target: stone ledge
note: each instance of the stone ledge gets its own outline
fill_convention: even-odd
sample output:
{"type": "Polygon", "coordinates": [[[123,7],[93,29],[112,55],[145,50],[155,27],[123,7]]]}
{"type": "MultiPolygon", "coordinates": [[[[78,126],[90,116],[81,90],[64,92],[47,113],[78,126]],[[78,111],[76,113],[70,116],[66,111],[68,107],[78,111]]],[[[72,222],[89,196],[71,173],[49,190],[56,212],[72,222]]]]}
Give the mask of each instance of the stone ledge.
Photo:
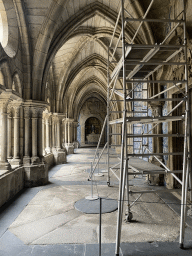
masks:
{"type": "Polygon", "coordinates": [[[0,170],[0,178],[6,174],[10,173],[10,171],[8,170],[0,170]]]}
{"type": "Polygon", "coordinates": [[[45,185],[48,183],[48,168],[46,168],[45,164],[40,164],[38,165],[24,166],[24,173],[25,187],[33,187],[45,185]]]}
{"type": "Polygon", "coordinates": [[[66,151],[67,149],[67,154],[74,154],[74,147],[73,143],[69,143],[65,145],[66,151]]]}
{"type": "Polygon", "coordinates": [[[46,167],[49,171],[50,167],[54,166],[55,162],[54,164],[54,157],[53,153],[49,153],[49,154],[44,155],[43,160],[46,165],[46,167]]]}
{"type": "Polygon", "coordinates": [[[63,151],[61,150],[57,150],[59,151],[55,151],[54,154],[54,161],[56,165],[61,164],[65,164],[66,162],[66,154],[64,150],[63,151]]]}
{"type": "Polygon", "coordinates": [[[0,206],[1,206],[15,196],[18,192],[24,188],[24,171],[23,167],[20,167],[12,171],[1,171],[0,182],[0,206]]]}

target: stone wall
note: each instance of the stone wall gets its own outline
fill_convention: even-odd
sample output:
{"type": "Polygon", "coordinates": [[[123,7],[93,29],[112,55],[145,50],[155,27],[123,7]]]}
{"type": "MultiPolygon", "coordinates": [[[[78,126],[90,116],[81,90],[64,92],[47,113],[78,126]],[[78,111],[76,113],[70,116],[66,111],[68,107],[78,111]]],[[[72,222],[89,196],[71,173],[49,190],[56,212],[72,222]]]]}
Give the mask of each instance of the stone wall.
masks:
{"type": "MultiPolygon", "coordinates": [[[[92,117],[96,118],[100,121],[101,125],[101,129],[102,127],[105,119],[106,113],[106,106],[104,102],[96,98],[92,97],[93,98],[89,98],[83,105],[80,111],[79,120],[79,129],[81,129],[78,134],[78,141],[79,141],[81,146],[83,146],[84,145],[86,140],[85,135],[85,124],[87,119],[92,117]],[[82,137],[80,138],[79,139],[79,134],[82,137]]],[[[105,131],[103,136],[102,143],[106,140],[105,135],[105,131]]]]}
{"type": "Polygon", "coordinates": [[[49,169],[50,169],[50,167],[54,165],[54,155],[51,153],[44,156],[44,161],[46,165],[46,168],[49,169]]]}
{"type": "Polygon", "coordinates": [[[22,167],[20,167],[11,172],[7,172],[4,174],[0,176],[0,207],[5,203],[12,198],[20,191],[24,188],[24,168],[22,167]]]}

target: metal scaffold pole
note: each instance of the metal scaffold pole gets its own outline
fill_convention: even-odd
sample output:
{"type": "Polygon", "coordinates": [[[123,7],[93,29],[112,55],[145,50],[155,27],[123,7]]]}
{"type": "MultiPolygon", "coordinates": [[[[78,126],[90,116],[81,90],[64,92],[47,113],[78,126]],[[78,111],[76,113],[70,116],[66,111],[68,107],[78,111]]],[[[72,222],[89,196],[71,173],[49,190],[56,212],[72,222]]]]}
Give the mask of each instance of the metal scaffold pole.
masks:
{"type": "Polygon", "coordinates": [[[126,134],[127,134],[126,113],[126,80],[125,59],[125,41],[124,20],[124,0],[121,0],[122,8],[121,6],[122,16],[122,61],[123,67],[122,65],[123,73],[123,81],[124,105],[123,115],[122,134],[121,151],[120,172],[119,190],[118,209],[117,223],[116,240],[116,250],[115,252],[116,256],[120,255],[119,254],[120,248],[121,233],[122,221],[123,210],[124,200],[125,182],[127,169],[128,165],[127,160],[128,162],[127,153],[127,138],[126,134]]]}
{"type": "MultiPolygon", "coordinates": [[[[185,86],[186,100],[185,121],[185,132],[184,145],[183,166],[182,187],[181,211],[180,232],[180,240],[179,238],[180,248],[182,249],[184,248],[184,244],[185,226],[186,217],[187,203],[188,182],[189,180],[189,173],[191,173],[191,159],[190,138],[190,111],[189,98],[188,77],[188,68],[186,63],[185,65],[185,79],[186,81],[185,86]]],[[[186,22],[186,10],[185,1],[183,0],[183,11],[184,31],[184,41],[183,43],[185,47],[184,48],[184,53],[185,61],[187,64],[187,43],[186,22]]]]}
{"type": "MultiPolygon", "coordinates": [[[[148,7],[142,17],[134,17],[125,10],[124,5],[125,0],[120,0],[121,4],[108,50],[107,81],[107,113],[101,135],[104,132],[104,127],[107,122],[107,142],[104,147],[95,166],[92,168],[90,178],[91,178],[104,151],[107,146],[107,184],[110,185],[112,175],[118,180],[119,185],[115,255],[118,256],[120,252],[122,221],[124,204],[125,200],[127,204],[127,221],[131,221],[132,217],[130,201],[132,191],[130,191],[129,180],[138,175],[169,175],[182,186],[181,205],[180,236],[179,240],[180,248],[184,248],[184,243],[185,227],[187,208],[187,200],[188,192],[190,192],[190,199],[192,202],[192,195],[191,152],[191,128],[190,97],[188,82],[187,49],[186,16],[185,0],[183,0],[183,11],[174,19],[151,19],[147,17],[155,0],[151,0],[148,7]],[[146,23],[155,22],[172,24],[164,39],[158,44],[153,41],[150,43],[144,41],[138,44],[137,39],[142,35],[141,28],[146,23]],[[184,79],[174,80],[173,77],[167,78],[166,75],[157,79],[159,70],[165,66],[171,66],[172,70],[176,67],[185,69],[185,75],[184,79]],[[179,138],[182,149],[176,147],[171,150],[167,150],[161,146],[161,138],[173,140],[179,138]],[[183,45],[178,45],[178,43],[170,43],[173,34],[179,26],[183,27],[183,45]],[[125,41],[126,30],[134,24],[135,33],[132,39],[128,38],[125,41]],[[183,158],[182,167],[174,167],[174,162],[177,157],[183,158]],[[155,138],[159,138],[159,150],[156,150],[153,143],[155,138]],[[159,128],[163,124],[168,126],[167,132],[159,128]],[[172,124],[175,129],[173,134],[173,130],[169,131],[168,123],[172,124]],[[159,106],[165,106],[166,112],[158,109],[159,106]],[[180,57],[181,51],[184,56],[184,60],[180,62],[180,57]],[[149,162],[149,157],[155,159],[154,163],[149,162]],[[166,163],[165,157],[171,157],[166,163]],[[172,122],[177,122],[175,128],[172,122]],[[151,107],[150,111],[148,107],[149,103],[151,107]],[[183,120],[186,126],[183,128],[183,120]],[[185,115],[182,114],[185,108],[185,115]],[[171,102],[167,106],[166,102],[171,102]],[[115,163],[113,157],[117,159],[115,163]]],[[[133,202],[135,202],[147,191],[142,190],[135,193],[140,193],[138,198],[133,202]]],[[[101,140],[101,136],[99,142],[96,152],[97,152],[101,140]]],[[[171,189],[165,192],[171,192],[171,189]]]]}
{"type": "Polygon", "coordinates": [[[110,168],[109,164],[110,165],[109,159],[110,147],[109,149],[110,145],[109,140],[110,140],[109,131],[110,133],[109,128],[109,106],[110,108],[109,103],[109,96],[110,86],[110,82],[109,65],[109,59],[110,47],[108,47],[108,57],[107,74],[108,83],[107,86],[107,140],[108,144],[107,147],[107,171],[108,175],[107,182],[108,186],[110,186],[110,168]]]}

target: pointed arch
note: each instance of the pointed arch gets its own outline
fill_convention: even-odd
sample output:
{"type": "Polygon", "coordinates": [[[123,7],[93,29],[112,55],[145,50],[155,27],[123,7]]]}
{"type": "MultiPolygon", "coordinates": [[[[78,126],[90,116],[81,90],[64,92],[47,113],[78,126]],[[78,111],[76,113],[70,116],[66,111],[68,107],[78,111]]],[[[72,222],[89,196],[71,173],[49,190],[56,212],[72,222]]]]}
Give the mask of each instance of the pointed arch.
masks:
{"type": "Polygon", "coordinates": [[[2,60],[0,63],[0,71],[2,72],[4,79],[4,85],[6,88],[7,89],[12,89],[12,78],[11,73],[8,62],[6,61],[8,60],[2,60]]]}

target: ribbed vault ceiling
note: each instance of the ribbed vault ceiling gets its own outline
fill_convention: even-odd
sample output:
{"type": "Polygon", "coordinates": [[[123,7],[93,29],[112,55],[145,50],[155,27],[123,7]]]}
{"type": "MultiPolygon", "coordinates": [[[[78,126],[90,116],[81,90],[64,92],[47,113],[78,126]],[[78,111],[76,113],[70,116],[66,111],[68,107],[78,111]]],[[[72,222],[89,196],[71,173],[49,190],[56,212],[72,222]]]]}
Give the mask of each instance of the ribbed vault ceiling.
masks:
{"type": "MultiPolygon", "coordinates": [[[[55,100],[56,104],[55,109],[56,112],[65,112],[70,111],[69,116],[74,119],[75,111],[81,106],[79,105],[90,94],[100,97],[106,101],[107,77],[107,64],[108,48],[113,29],[119,10],[121,0],[100,0],[96,1],[92,0],[74,0],[66,1],[64,0],[56,1],[58,5],[53,5],[54,0],[47,3],[47,13],[43,7],[42,9],[46,17],[43,24],[39,27],[42,34],[49,38],[44,48],[44,68],[37,72],[42,74],[43,85],[38,85],[38,81],[36,81],[36,86],[43,89],[48,79],[50,79],[49,72],[52,71],[52,77],[56,93],[55,100]],[[48,14],[52,7],[53,17],[49,20],[48,14]]],[[[169,28],[161,25],[145,23],[141,28],[134,42],[149,44],[155,42],[160,43],[169,28]]],[[[152,17],[167,18],[173,15],[172,9],[174,5],[177,10],[180,3],[175,0],[155,0],[149,16],[151,19],[152,17]]],[[[125,6],[128,11],[127,16],[132,16],[136,18],[142,17],[148,7],[150,0],[143,1],[135,0],[125,0],[125,6]]],[[[130,42],[138,26],[139,22],[133,22],[126,26],[126,41],[130,42]]],[[[115,45],[119,35],[120,27],[118,27],[113,45],[115,45]]],[[[119,60],[121,52],[118,49],[114,60],[119,60]]],[[[109,69],[113,70],[114,66],[112,63],[109,69]]],[[[116,86],[121,87],[120,83],[116,86]]]]}

